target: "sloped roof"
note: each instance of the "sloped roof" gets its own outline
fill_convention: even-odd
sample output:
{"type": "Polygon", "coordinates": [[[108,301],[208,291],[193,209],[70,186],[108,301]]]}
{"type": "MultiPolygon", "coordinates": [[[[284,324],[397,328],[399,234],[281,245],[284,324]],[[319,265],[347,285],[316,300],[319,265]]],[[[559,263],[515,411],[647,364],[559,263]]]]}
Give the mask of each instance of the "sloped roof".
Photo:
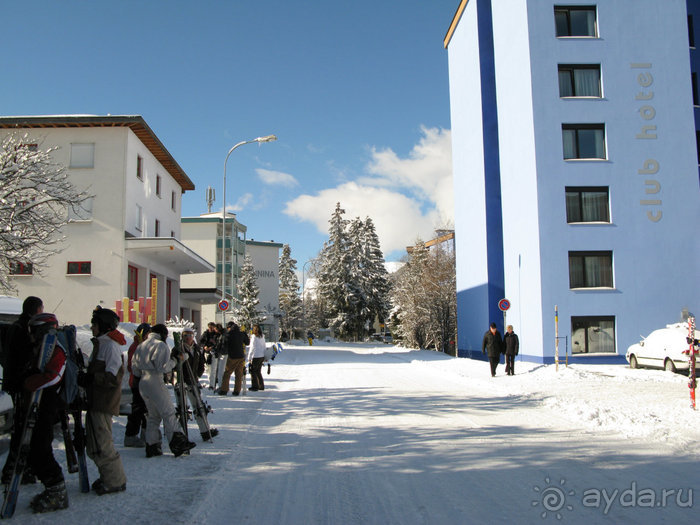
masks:
{"type": "Polygon", "coordinates": [[[69,128],[92,127],[129,127],[134,133],[168,172],[178,183],[184,191],[196,189],[191,180],[140,115],[115,116],[79,115],[48,115],[46,116],[10,116],[0,117],[0,129],[29,128],[69,128]]]}

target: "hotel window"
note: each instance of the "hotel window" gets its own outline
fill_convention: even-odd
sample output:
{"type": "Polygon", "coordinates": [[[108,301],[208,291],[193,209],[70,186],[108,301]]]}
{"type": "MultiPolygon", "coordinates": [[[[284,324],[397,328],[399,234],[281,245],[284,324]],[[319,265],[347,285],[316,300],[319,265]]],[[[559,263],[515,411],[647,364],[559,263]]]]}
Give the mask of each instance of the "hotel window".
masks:
{"type": "Polygon", "coordinates": [[[129,299],[136,300],[138,299],[138,268],[128,265],[128,281],[127,285],[128,289],[128,295],[129,299]]]}
{"type": "Polygon", "coordinates": [[[155,221],[155,228],[154,235],[155,237],[159,237],[160,235],[160,222],[157,218],[155,221]]]}
{"type": "Polygon", "coordinates": [[[576,223],[597,222],[610,223],[609,202],[609,191],[608,187],[566,187],[565,193],[566,197],[566,207],[567,223],[576,223]]]}
{"type": "Polygon", "coordinates": [[[143,158],[139,155],[137,155],[137,164],[136,175],[138,179],[143,180],[143,158]]]}
{"type": "Polygon", "coordinates": [[[560,65],[558,67],[560,97],[601,97],[600,65],[560,65]]]}
{"type": "Polygon", "coordinates": [[[80,203],[74,206],[69,206],[67,210],[68,214],[68,221],[73,222],[88,221],[92,219],[93,203],[93,197],[89,197],[80,203]]]}
{"type": "Polygon", "coordinates": [[[135,229],[139,231],[142,231],[143,221],[143,210],[141,206],[137,204],[136,205],[136,214],[135,229]]]}
{"type": "Polygon", "coordinates": [[[616,353],[615,336],[615,316],[571,316],[572,354],[595,353],[616,353]]]}
{"type": "Polygon", "coordinates": [[[689,42],[689,46],[693,48],[695,47],[694,27],[693,20],[693,16],[689,14],[687,18],[688,22],[689,42]]]}
{"type": "Polygon", "coordinates": [[[94,143],[75,143],[71,144],[70,159],[70,168],[94,168],[94,143]]]}
{"type": "Polygon", "coordinates": [[[10,263],[9,271],[10,275],[33,275],[33,263],[23,263],[14,261],[10,263]]]}
{"type": "Polygon", "coordinates": [[[554,6],[556,33],[556,37],[597,37],[596,10],[596,6],[554,6]]]}
{"type": "Polygon", "coordinates": [[[606,159],[605,142],[605,124],[562,124],[563,154],[565,160],[574,159],[606,159]]]}
{"type": "Polygon", "coordinates": [[[156,177],[156,194],[159,198],[161,195],[161,177],[162,176],[158,175],[156,177]]]}
{"type": "Polygon", "coordinates": [[[91,274],[91,261],[71,261],[67,263],[67,274],[72,275],[87,275],[91,274]]]}
{"type": "Polygon", "coordinates": [[[571,289],[586,288],[613,288],[612,251],[570,251],[568,255],[569,259],[569,276],[571,289]]]}

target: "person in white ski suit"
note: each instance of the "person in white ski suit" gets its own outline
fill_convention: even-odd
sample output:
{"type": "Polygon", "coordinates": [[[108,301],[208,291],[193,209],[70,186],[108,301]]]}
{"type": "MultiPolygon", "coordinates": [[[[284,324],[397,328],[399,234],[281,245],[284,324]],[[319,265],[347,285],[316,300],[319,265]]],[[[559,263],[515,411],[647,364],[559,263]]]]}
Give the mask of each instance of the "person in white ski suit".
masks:
{"type": "Polygon", "coordinates": [[[162,421],[171,452],[178,457],[197,445],[189,441],[182,432],[176,417],[176,413],[172,398],[163,382],[163,375],[171,371],[177,364],[177,359],[185,360],[187,356],[183,353],[176,358],[171,356],[171,352],[166,342],[168,331],[164,325],[159,324],[152,327],[147,339],[137,347],[132,360],[132,369],[135,376],[140,377],[139,390],[147,406],[146,457],[150,457],[162,455],[160,425],[162,421]]]}

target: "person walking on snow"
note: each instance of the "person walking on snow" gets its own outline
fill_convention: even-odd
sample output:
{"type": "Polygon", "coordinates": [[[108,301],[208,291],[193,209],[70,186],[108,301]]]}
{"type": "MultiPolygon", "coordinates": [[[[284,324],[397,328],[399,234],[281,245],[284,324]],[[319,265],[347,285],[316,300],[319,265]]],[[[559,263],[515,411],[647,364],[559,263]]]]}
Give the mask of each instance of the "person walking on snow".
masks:
{"type": "Polygon", "coordinates": [[[166,325],[158,324],[152,327],[147,339],[137,347],[132,362],[132,366],[135,376],[140,376],[139,389],[147,407],[146,458],[162,455],[162,437],[159,426],[162,421],[171,452],[177,457],[189,452],[196,444],[188,440],[185,434],[181,432],[172,400],[163,381],[163,375],[173,370],[177,363],[176,359],[186,360],[186,354],[181,352],[178,358],[171,356],[171,351],[166,343],[168,332],[166,325]]]}
{"type": "Polygon", "coordinates": [[[124,367],[121,347],[127,344],[124,335],[118,331],[119,317],[114,311],[98,306],[93,312],[91,323],[93,350],[88,363],[87,371],[81,381],[87,392],[88,407],[86,415],[86,452],[97,466],[100,476],[92,485],[92,489],[99,495],[118,492],[126,490],[126,479],[120,455],[114,447],[112,429],[112,416],[118,416],[124,367]]]}
{"type": "Polygon", "coordinates": [[[124,447],[132,447],[141,448],[145,447],[146,411],[145,403],[139,391],[139,378],[134,376],[132,368],[132,362],[135,351],[139,344],[144,341],[150,331],[150,325],[146,323],[142,323],[135,329],[133,342],[128,350],[127,357],[127,370],[129,373],[129,384],[132,395],[131,412],[127,417],[127,422],[125,431],[124,442],[124,447]]]}
{"type": "Polygon", "coordinates": [[[519,349],[519,340],[517,334],[513,333],[513,325],[508,325],[506,334],[504,335],[503,342],[505,351],[506,367],[506,375],[514,375],[514,358],[518,355],[519,349]]]}
{"type": "Polygon", "coordinates": [[[227,325],[227,331],[224,337],[222,345],[222,351],[226,353],[227,357],[225,372],[222,379],[220,389],[217,393],[220,395],[226,395],[229,389],[230,379],[231,374],[235,373],[235,379],[233,393],[234,396],[238,396],[242,389],[244,378],[246,356],[245,347],[250,342],[247,334],[239,328],[235,322],[231,321],[227,325]]]}
{"type": "Polygon", "coordinates": [[[501,335],[497,328],[496,324],[492,322],[489,329],[485,334],[482,341],[482,353],[488,353],[492,377],[496,376],[496,370],[500,360],[500,356],[503,348],[501,335]]]}
{"type": "Polygon", "coordinates": [[[251,380],[251,391],[264,390],[264,385],[263,376],[261,371],[264,359],[266,346],[265,339],[260,326],[257,324],[253,326],[252,337],[250,341],[250,349],[249,353],[251,380]]]}

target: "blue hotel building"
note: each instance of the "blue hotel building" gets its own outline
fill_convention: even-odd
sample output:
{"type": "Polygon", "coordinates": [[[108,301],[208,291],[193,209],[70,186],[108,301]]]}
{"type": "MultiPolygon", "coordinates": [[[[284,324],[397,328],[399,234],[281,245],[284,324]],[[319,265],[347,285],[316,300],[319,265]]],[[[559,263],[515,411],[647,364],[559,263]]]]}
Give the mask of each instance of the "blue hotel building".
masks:
{"type": "Polygon", "coordinates": [[[453,149],[457,275],[458,340],[459,355],[481,357],[481,338],[493,320],[502,332],[504,319],[497,302],[504,297],[511,301],[506,320],[519,335],[522,359],[546,363],[555,361],[555,306],[558,311],[559,352],[562,359],[566,349],[577,362],[621,362],[628,346],[653,330],[681,320],[688,312],[700,315],[700,185],[698,151],[700,137],[695,26],[700,31],[700,0],[601,0],[597,2],[528,0],[462,0],[443,42],[448,51],[453,149]]]}

